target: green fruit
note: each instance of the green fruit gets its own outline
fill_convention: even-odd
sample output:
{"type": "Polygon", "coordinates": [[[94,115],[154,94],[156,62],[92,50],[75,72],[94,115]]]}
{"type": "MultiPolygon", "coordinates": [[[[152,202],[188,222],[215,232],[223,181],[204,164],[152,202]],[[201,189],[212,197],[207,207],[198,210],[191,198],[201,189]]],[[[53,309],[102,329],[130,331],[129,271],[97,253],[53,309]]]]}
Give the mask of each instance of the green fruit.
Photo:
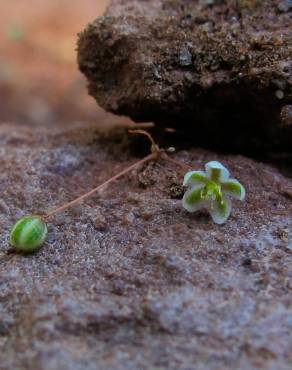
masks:
{"type": "Polygon", "coordinates": [[[11,231],[10,236],[10,241],[11,245],[15,247],[17,251],[26,252],[31,253],[37,251],[42,245],[45,241],[47,234],[47,227],[45,223],[40,216],[25,216],[18,221],[14,226],[11,231]]]}

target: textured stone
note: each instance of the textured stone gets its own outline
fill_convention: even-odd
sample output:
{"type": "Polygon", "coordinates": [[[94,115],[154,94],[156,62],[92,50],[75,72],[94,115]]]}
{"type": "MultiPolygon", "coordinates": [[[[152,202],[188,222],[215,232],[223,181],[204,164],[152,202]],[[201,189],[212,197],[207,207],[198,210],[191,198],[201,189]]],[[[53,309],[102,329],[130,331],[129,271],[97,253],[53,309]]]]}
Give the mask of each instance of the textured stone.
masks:
{"type": "Polygon", "coordinates": [[[125,134],[112,133],[107,141],[91,127],[83,128],[78,128],[55,134],[51,129],[39,134],[19,126],[0,126],[1,161],[0,181],[2,190],[1,197],[6,205],[0,213],[0,370],[30,369],[45,370],[147,370],[192,370],[252,370],[256,368],[274,370],[287,370],[291,368],[292,325],[291,226],[292,201],[291,194],[291,170],[258,162],[241,156],[216,154],[212,152],[196,149],[178,152],[175,157],[200,170],[207,161],[216,159],[224,163],[247,189],[247,202],[235,202],[233,215],[224,226],[215,225],[205,213],[188,214],[181,206],[181,199],[172,199],[169,193],[174,181],[182,180],[184,174],[182,169],[164,161],[141,168],[116,182],[98,195],[50,221],[48,241],[40,252],[29,257],[13,253],[8,244],[9,230],[17,218],[28,213],[42,213],[66,202],[99,184],[138,159],[131,154],[125,134]],[[159,170],[159,181],[153,181],[141,186],[140,181],[148,173],[155,179],[159,170]]]}
{"type": "Polygon", "coordinates": [[[242,1],[228,0],[224,1],[162,0],[113,0],[105,15],[92,23],[80,34],[78,46],[78,57],[80,69],[87,77],[89,82],[89,92],[102,107],[112,112],[128,116],[137,121],[153,121],[160,127],[173,126],[182,132],[188,132],[184,140],[215,147],[245,151],[292,150],[292,126],[285,121],[285,113],[292,102],[292,15],[289,1],[242,1]]]}

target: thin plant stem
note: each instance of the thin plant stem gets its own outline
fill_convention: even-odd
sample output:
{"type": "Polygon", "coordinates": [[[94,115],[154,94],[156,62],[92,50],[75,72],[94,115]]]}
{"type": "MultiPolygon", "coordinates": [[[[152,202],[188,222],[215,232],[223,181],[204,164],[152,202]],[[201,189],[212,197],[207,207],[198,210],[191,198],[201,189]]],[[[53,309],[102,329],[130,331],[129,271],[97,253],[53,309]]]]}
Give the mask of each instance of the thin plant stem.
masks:
{"type": "Polygon", "coordinates": [[[144,130],[140,129],[134,130],[128,130],[128,133],[136,135],[134,134],[142,135],[146,136],[151,143],[151,151],[154,152],[158,152],[160,151],[159,147],[154,140],[151,134],[144,130]]]}
{"type": "Polygon", "coordinates": [[[144,130],[138,129],[136,130],[129,130],[127,131],[131,134],[135,134],[142,135],[146,136],[151,143],[151,148],[152,152],[156,152],[164,155],[161,156],[168,161],[187,170],[189,170],[193,168],[189,165],[185,163],[174,159],[169,156],[164,149],[160,149],[158,145],[156,143],[151,134],[144,130]]]}
{"type": "Polygon", "coordinates": [[[105,187],[121,177],[128,173],[132,170],[152,160],[157,160],[160,155],[166,160],[187,170],[192,169],[189,165],[174,159],[169,156],[164,150],[160,149],[156,143],[151,135],[147,132],[143,130],[129,130],[129,133],[134,134],[138,134],[143,135],[147,137],[151,143],[151,149],[152,153],[128,167],[119,173],[107,180],[103,183],[95,188],[72,201],[64,205],[54,209],[48,213],[43,216],[43,219],[46,220],[67,209],[83,201],[91,196],[96,193],[100,192],[105,187]]]}
{"type": "Polygon", "coordinates": [[[189,165],[183,162],[176,160],[172,158],[165,152],[163,152],[163,158],[172,163],[185,169],[185,170],[189,170],[193,168],[189,165]]]}
{"type": "Polygon", "coordinates": [[[93,189],[87,193],[64,205],[55,209],[48,213],[42,218],[46,220],[63,211],[70,207],[71,207],[83,201],[94,194],[100,191],[109,184],[123,176],[132,170],[152,160],[156,159],[158,154],[157,152],[153,152],[141,160],[128,167],[116,175],[112,177],[100,185],[93,189]]]}
{"type": "Polygon", "coordinates": [[[151,134],[144,130],[138,129],[136,130],[129,130],[127,131],[131,134],[137,134],[146,136],[151,143],[151,148],[152,152],[162,153],[163,154],[163,158],[170,162],[179,166],[187,170],[191,169],[192,167],[180,161],[174,159],[169,156],[164,149],[160,149],[158,145],[156,143],[151,134]]]}

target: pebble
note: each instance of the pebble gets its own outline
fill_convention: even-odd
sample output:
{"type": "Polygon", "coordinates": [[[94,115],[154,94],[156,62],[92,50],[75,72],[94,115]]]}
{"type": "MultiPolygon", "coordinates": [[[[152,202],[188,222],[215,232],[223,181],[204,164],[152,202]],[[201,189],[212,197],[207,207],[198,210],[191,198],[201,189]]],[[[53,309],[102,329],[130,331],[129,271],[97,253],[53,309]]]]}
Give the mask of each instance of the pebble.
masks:
{"type": "Polygon", "coordinates": [[[107,223],[105,217],[102,215],[98,215],[98,216],[94,218],[93,223],[94,228],[98,231],[105,231],[107,227],[107,223]]]}
{"type": "Polygon", "coordinates": [[[5,201],[2,199],[0,199],[0,212],[6,214],[10,213],[9,212],[9,208],[5,201]]]}
{"type": "Polygon", "coordinates": [[[285,0],[281,1],[278,5],[278,9],[282,12],[289,12],[287,11],[292,10],[292,0],[285,0]]]}
{"type": "Polygon", "coordinates": [[[188,49],[186,48],[182,48],[180,52],[180,56],[179,58],[181,67],[182,66],[188,66],[192,64],[192,55],[188,49]]]}
{"type": "Polygon", "coordinates": [[[285,127],[292,126],[292,105],[285,105],[282,109],[280,114],[281,122],[281,126],[285,127]]]}
{"type": "Polygon", "coordinates": [[[277,90],[275,94],[278,99],[280,100],[284,98],[284,92],[281,90],[277,90]]]}

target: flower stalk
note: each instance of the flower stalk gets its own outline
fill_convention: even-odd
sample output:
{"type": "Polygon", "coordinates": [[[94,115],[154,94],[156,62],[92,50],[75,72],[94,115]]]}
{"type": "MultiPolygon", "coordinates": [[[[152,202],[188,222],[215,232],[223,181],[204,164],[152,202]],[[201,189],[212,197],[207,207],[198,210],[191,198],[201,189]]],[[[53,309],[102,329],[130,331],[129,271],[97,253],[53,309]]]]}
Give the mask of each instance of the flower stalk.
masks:
{"type": "Polygon", "coordinates": [[[128,173],[133,170],[152,160],[158,160],[163,154],[163,158],[171,162],[186,168],[187,165],[174,160],[168,156],[165,151],[159,148],[150,134],[142,129],[136,130],[129,130],[129,133],[143,135],[147,137],[151,144],[151,153],[147,156],[131,165],[88,192],[69,202],[61,206],[56,208],[41,216],[39,215],[31,215],[23,217],[19,220],[17,222],[12,229],[10,235],[10,244],[18,251],[31,253],[37,251],[42,246],[46,239],[47,235],[47,227],[46,222],[53,218],[56,215],[75,205],[80,203],[95,194],[103,190],[104,188],[128,173]]]}

